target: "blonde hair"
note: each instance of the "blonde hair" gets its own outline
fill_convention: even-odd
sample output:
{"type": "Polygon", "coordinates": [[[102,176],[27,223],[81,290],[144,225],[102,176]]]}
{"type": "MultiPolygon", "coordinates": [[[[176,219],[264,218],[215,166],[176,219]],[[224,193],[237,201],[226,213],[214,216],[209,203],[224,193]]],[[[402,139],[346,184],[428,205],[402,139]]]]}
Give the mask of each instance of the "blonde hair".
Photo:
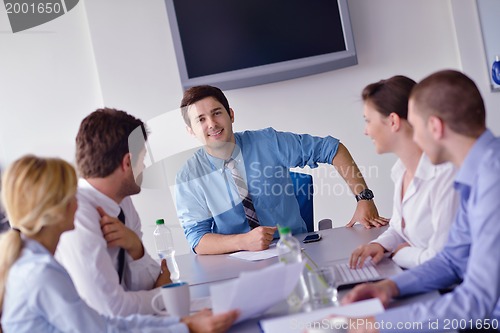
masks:
{"type": "Polygon", "coordinates": [[[2,178],[2,199],[10,224],[13,229],[6,232],[0,237],[0,315],[2,310],[5,291],[5,286],[9,270],[19,257],[23,246],[20,233],[30,236],[36,235],[44,226],[56,224],[62,222],[65,215],[67,205],[76,193],[77,183],[77,177],[74,168],[64,160],[56,158],[41,158],[31,155],[27,155],[17,160],[7,169],[2,178]]]}

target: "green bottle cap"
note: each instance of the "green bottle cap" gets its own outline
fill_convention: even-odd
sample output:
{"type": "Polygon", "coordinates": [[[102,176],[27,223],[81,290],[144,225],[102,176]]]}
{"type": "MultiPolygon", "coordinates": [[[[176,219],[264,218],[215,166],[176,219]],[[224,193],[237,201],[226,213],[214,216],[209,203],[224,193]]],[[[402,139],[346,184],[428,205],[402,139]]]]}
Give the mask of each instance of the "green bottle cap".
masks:
{"type": "Polygon", "coordinates": [[[282,235],[291,233],[290,227],[279,227],[279,234],[282,235]]]}
{"type": "Polygon", "coordinates": [[[157,219],[156,221],[156,225],[160,225],[164,224],[164,219],[157,219]]]}

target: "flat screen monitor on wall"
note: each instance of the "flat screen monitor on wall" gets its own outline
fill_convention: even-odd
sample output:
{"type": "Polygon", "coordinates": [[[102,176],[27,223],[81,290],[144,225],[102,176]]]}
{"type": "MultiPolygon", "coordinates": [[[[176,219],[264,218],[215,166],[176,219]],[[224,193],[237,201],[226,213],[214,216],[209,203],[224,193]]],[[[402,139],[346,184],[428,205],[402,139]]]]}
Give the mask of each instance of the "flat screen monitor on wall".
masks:
{"type": "Polygon", "coordinates": [[[347,4],[347,0],[165,0],[182,84],[184,89],[197,85],[208,84],[224,89],[234,89],[290,79],[324,72],[358,64],[357,60],[347,4]]]}

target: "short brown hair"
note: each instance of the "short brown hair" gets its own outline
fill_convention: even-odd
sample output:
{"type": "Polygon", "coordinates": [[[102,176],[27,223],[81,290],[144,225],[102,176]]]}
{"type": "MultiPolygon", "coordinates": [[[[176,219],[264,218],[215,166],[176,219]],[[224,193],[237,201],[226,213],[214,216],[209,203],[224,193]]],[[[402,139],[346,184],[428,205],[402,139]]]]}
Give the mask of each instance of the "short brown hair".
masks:
{"type": "Polygon", "coordinates": [[[393,112],[403,119],[407,119],[408,107],[408,100],[412,89],[417,83],[413,80],[404,76],[398,75],[385,80],[381,80],[375,83],[370,84],[363,89],[362,94],[362,98],[364,102],[370,102],[378,112],[387,117],[393,112]]]}
{"type": "Polygon", "coordinates": [[[79,174],[85,178],[102,178],[107,176],[114,172],[121,163],[125,155],[130,152],[133,157],[137,157],[142,148],[144,150],[144,141],[140,144],[129,144],[129,137],[132,132],[140,127],[144,140],[147,140],[147,132],[144,124],[141,120],[134,117],[123,111],[109,108],[103,108],[95,111],[86,117],[81,124],[76,139],[76,162],[79,174]]]}
{"type": "Polygon", "coordinates": [[[229,108],[230,109],[228,101],[223,92],[219,88],[207,85],[203,85],[192,87],[185,91],[180,106],[182,115],[185,122],[188,126],[191,126],[190,120],[187,113],[189,106],[207,97],[212,97],[216,99],[220,103],[221,103],[228,113],[230,114],[229,108]]]}
{"type": "Polygon", "coordinates": [[[463,73],[452,70],[444,70],[435,73],[429,76],[416,85],[411,94],[410,98],[418,107],[420,113],[426,119],[432,115],[439,117],[455,132],[462,135],[476,138],[480,136],[486,128],[486,115],[484,103],[481,95],[477,87],[473,81],[463,73]]]}

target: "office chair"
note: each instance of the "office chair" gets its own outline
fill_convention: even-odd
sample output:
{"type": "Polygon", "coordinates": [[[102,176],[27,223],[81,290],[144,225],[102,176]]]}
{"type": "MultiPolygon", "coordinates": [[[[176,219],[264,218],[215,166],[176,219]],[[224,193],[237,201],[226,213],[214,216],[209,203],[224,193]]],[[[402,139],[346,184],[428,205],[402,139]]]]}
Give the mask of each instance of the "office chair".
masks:
{"type": "Polygon", "coordinates": [[[290,177],[292,181],[294,188],[294,193],[298,202],[301,216],[305,221],[308,233],[314,231],[314,224],[313,201],[313,195],[314,191],[313,182],[313,178],[311,175],[302,173],[294,172],[290,171],[290,177]]]}
{"type": "MultiPolygon", "coordinates": [[[[313,178],[311,175],[307,174],[290,171],[289,173],[294,187],[294,193],[297,199],[299,206],[301,216],[305,221],[308,232],[314,232],[314,220],[313,199],[314,189],[313,182],[313,178]]],[[[322,230],[332,228],[332,221],[329,219],[324,219],[318,222],[318,226],[319,230],[322,230]]]]}
{"type": "Polygon", "coordinates": [[[331,229],[333,227],[333,223],[331,219],[323,219],[318,222],[318,229],[320,230],[331,229]]]}

